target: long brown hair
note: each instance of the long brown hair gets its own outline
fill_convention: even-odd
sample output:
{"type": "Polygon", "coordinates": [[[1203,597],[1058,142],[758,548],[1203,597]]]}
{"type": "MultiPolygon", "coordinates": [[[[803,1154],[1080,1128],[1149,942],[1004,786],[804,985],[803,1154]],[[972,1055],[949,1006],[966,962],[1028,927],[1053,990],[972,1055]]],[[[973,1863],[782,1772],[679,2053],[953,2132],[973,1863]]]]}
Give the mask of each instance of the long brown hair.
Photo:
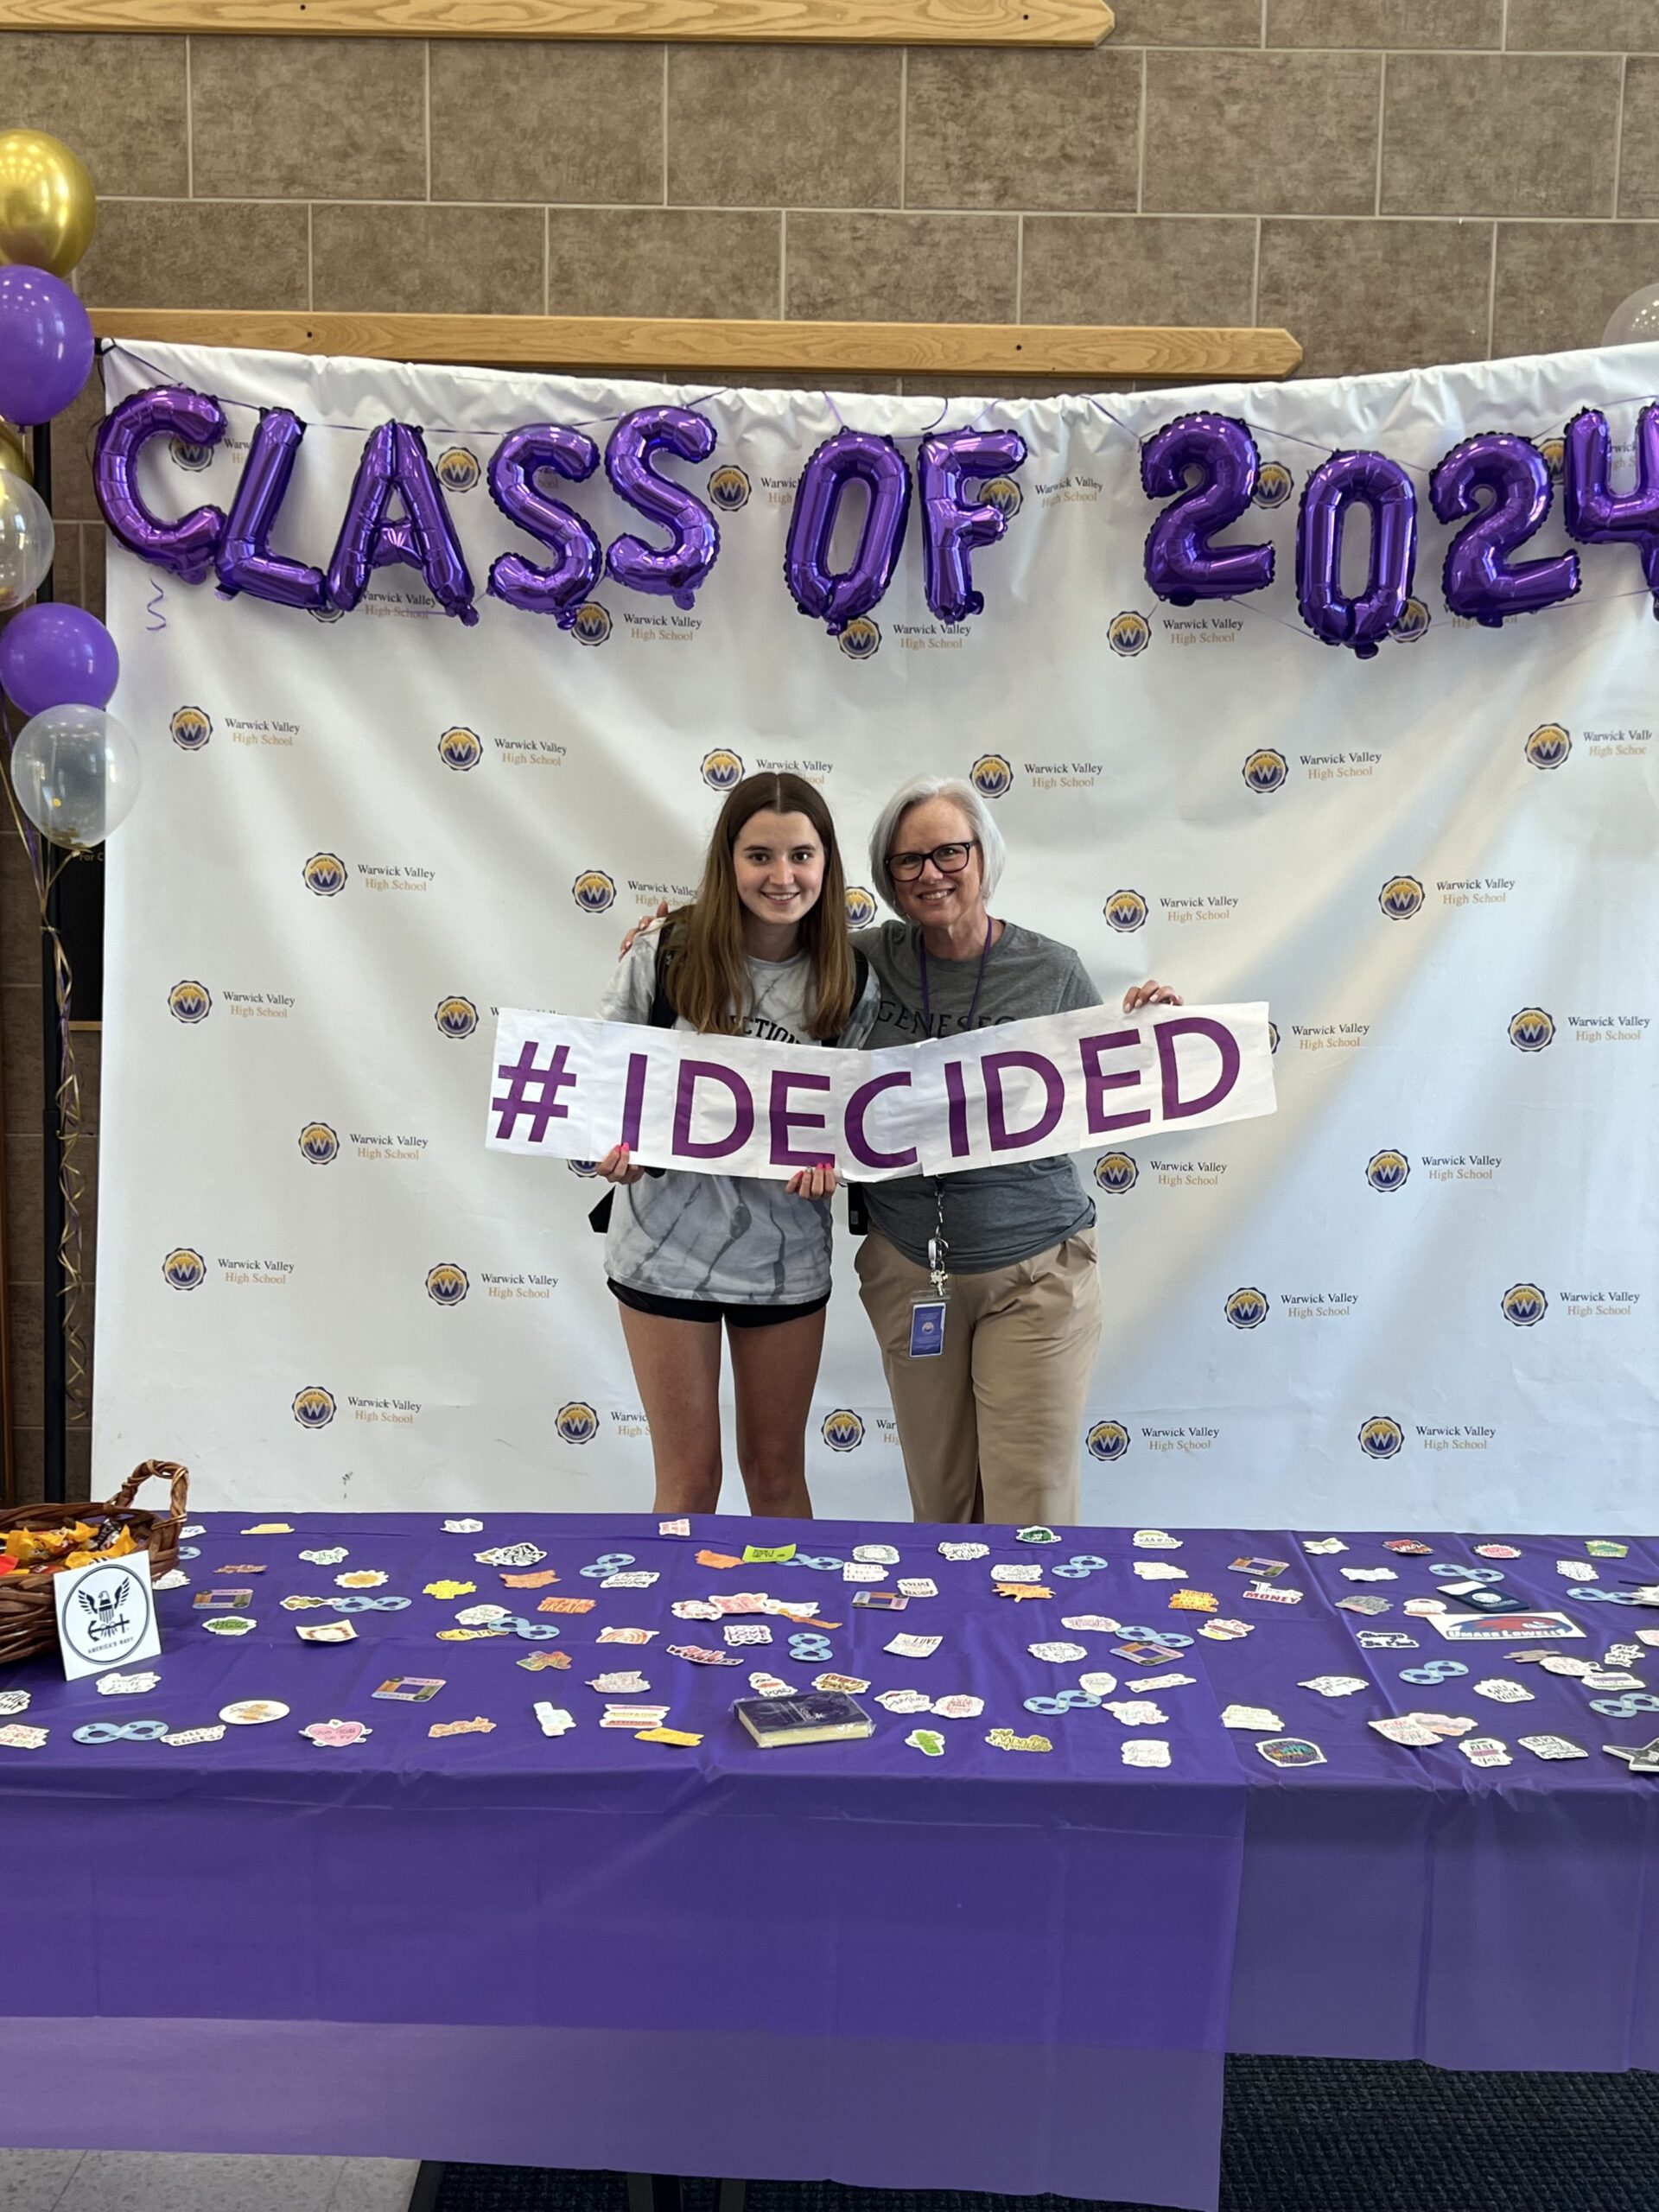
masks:
{"type": "Polygon", "coordinates": [[[804,815],[823,845],[825,861],[820,896],[800,925],[802,944],[811,963],[810,1034],[818,1040],[838,1035],[852,1015],[855,972],[846,919],[845,879],[832,817],[818,790],[794,773],[760,773],[746,778],[728,793],[712,835],[696,901],[670,917],[664,950],[671,960],[664,981],[675,1011],[704,1033],[741,1035],[753,1007],[753,987],[743,938],[743,906],[737,887],[733,853],[747,823],[761,810],[804,815]]]}

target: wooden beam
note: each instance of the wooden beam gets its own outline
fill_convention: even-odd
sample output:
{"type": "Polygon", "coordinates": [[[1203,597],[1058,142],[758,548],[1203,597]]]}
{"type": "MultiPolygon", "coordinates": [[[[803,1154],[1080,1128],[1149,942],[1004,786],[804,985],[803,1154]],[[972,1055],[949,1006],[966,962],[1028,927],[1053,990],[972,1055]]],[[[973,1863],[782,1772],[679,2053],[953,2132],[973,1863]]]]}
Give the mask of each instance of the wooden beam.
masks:
{"type": "Polygon", "coordinates": [[[1287,332],[1277,328],[785,321],[405,314],[220,311],[94,308],[92,319],[98,335],[140,345],[144,341],[441,363],[550,369],[631,369],[641,373],[784,372],[822,381],[840,372],[1106,380],[1130,378],[1248,380],[1285,377],[1300,363],[1301,347],[1287,332]]]}
{"type": "Polygon", "coordinates": [[[1095,48],[1109,34],[1115,19],[1104,0],[0,0],[0,30],[582,40],[675,41],[741,41],[1059,48],[1095,48]]]}

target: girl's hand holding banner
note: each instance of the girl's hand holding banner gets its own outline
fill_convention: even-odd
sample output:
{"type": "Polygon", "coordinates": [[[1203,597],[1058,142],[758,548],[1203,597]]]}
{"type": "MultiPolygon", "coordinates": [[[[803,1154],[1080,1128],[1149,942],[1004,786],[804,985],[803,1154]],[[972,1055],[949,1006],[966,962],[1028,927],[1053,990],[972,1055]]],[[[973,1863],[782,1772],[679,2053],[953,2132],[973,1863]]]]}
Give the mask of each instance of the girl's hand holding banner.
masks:
{"type": "Polygon", "coordinates": [[[599,1159],[620,1141],[640,1165],[779,1180],[831,1160],[846,1180],[954,1173],[1011,1160],[1037,1160],[1156,1133],[1257,1116],[1275,1111],[1267,1003],[1205,1007],[1148,1007],[1129,1018],[1104,1007],[988,1027],[957,1038],[871,1052],[795,1046],[505,1009],[499,1016],[487,1147],[572,1159],[599,1159]]]}

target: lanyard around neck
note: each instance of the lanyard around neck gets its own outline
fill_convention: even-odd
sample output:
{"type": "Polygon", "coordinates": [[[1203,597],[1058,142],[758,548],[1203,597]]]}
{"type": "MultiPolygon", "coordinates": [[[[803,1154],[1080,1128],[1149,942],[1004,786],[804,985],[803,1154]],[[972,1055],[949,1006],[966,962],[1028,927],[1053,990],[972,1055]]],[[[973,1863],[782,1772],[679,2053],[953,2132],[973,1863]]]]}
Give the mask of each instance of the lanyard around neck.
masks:
{"type": "MultiPolygon", "coordinates": [[[[979,960],[974,991],[963,1027],[971,1030],[982,992],[986,965],[992,944],[994,921],[988,916],[986,935],[979,960]]],[[[922,1009],[931,1033],[931,1023],[928,958],[924,938],[918,941],[922,1009]]]]}

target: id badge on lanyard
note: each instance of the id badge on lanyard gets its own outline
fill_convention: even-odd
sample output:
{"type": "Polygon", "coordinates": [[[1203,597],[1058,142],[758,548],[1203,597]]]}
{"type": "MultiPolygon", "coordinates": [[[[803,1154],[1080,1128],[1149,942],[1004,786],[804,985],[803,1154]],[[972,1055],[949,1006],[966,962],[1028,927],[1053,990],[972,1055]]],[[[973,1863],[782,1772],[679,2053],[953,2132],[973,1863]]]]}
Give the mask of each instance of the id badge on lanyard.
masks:
{"type": "Polygon", "coordinates": [[[916,1295],[912,1300],[908,1357],[917,1359],[943,1355],[949,1281],[945,1265],[949,1249],[944,1235],[943,1189],[936,1180],[937,1223],[935,1234],[928,1240],[928,1259],[932,1295],[916,1295]]]}

